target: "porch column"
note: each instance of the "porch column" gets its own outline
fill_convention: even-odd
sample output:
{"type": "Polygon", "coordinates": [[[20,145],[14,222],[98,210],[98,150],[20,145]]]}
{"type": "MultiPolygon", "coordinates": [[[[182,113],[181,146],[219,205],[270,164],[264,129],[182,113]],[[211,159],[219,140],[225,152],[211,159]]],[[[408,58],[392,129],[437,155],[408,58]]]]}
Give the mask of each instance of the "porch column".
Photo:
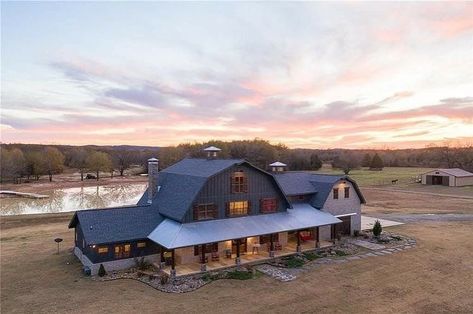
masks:
{"type": "Polygon", "coordinates": [[[335,243],[335,232],[336,234],[335,224],[332,224],[331,227],[331,240],[334,245],[335,243]]]}
{"type": "Polygon", "coordinates": [[[171,277],[175,277],[176,276],[175,263],[175,249],[172,249],[171,254],[171,273],[170,271],[171,277]]]}
{"type": "Polygon", "coordinates": [[[237,239],[236,242],[236,258],[235,262],[238,267],[240,264],[240,239],[237,239]]]}
{"type": "Polygon", "coordinates": [[[320,248],[319,233],[319,227],[315,227],[314,233],[315,245],[316,248],[320,248]]]}
{"type": "Polygon", "coordinates": [[[162,246],[160,246],[160,267],[163,268],[165,267],[165,260],[164,256],[165,248],[162,246]]]}
{"type": "Polygon", "coordinates": [[[274,234],[270,234],[270,250],[269,255],[270,257],[274,257],[274,234]]]}
{"type": "Polygon", "coordinates": [[[301,252],[300,234],[300,233],[299,229],[296,233],[297,241],[297,245],[296,250],[297,252],[301,252]]]}
{"type": "Polygon", "coordinates": [[[205,249],[206,247],[204,243],[202,246],[201,244],[201,271],[205,272],[206,270],[205,253],[205,249]]]}

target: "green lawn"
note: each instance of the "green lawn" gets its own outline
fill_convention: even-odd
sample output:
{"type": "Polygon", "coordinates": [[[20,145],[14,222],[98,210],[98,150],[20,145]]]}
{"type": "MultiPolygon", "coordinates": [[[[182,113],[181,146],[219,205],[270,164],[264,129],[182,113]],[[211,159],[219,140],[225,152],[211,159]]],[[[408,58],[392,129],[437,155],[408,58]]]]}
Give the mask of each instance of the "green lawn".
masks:
{"type": "MultiPolygon", "coordinates": [[[[352,170],[349,175],[351,177],[361,186],[380,185],[390,185],[392,180],[398,179],[399,180],[398,184],[405,184],[414,182],[417,177],[426,172],[432,170],[432,168],[401,167],[400,167],[386,167],[381,171],[372,171],[367,168],[364,168],[356,170],[352,170]]],[[[316,173],[333,174],[343,174],[343,171],[338,169],[333,169],[329,166],[324,166],[321,170],[315,171],[316,173]]]]}

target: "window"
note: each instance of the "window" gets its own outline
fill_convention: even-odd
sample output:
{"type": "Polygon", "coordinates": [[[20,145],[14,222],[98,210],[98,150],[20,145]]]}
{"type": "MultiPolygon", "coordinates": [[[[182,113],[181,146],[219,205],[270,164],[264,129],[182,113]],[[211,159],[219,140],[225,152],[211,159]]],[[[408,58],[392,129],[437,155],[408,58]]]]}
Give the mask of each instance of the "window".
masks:
{"type": "Polygon", "coordinates": [[[145,248],[146,246],[146,242],[138,242],[137,245],[138,248],[145,248]]]}
{"type": "Polygon", "coordinates": [[[248,215],[249,205],[249,201],[233,201],[235,202],[231,202],[227,203],[227,216],[235,216],[248,215]]]}
{"type": "Polygon", "coordinates": [[[114,249],[115,257],[116,258],[126,258],[130,257],[130,253],[131,245],[129,244],[125,244],[121,245],[115,245],[114,249]]]}
{"type": "Polygon", "coordinates": [[[214,203],[211,203],[207,204],[199,204],[195,206],[194,207],[194,220],[202,220],[213,219],[217,218],[217,207],[214,203]]]}
{"type": "MultiPolygon", "coordinates": [[[[215,243],[207,244],[205,244],[205,253],[219,252],[218,251],[218,244],[216,241],[215,243]]],[[[194,256],[202,255],[201,254],[201,245],[195,245],[194,248],[194,256]]]]}
{"type": "Polygon", "coordinates": [[[260,212],[263,213],[270,213],[275,212],[277,211],[278,203],[276,198],[263,198],[265,199],[261,199],[260,206],[260,212]]]}
{"type": "Polygon", "coordinates": [[[333,191],[333,199],[337,199],[339,198],[338,195],[339,190],[338,188],[334,188],[333,191]]]}
{"type": "Polygon", "coordinates": [[[247,178],[244,172],[242,171],[237,171],[232,174],[231,181],[231,189],[232,193],[244,193],[248,192],[248,189],[247,178]]]}
{"type": "MultiPolygon", "coordinates": [[[[270,243],[271,241],[271,235],[262,235],[264,236],[260,236],[259,239],[260,244],[270,243]]],[[[273,237],[273,242],[278,242],[279,240],[279,234],[277,233],[272,235],[273,237]]]]}
{"type": "Polygon", "coordinates": [[[100,254],[104,254],[108,253],[108,247],[98,247],[98,253],[100,254]]]}
{"type": "Polygon", "coordinates": [[[350,194],[349,192],[350,188],[349,187],[345,187],[344,190],[344,198],[348,198],[350,197],[349,194],[350,194]]]}

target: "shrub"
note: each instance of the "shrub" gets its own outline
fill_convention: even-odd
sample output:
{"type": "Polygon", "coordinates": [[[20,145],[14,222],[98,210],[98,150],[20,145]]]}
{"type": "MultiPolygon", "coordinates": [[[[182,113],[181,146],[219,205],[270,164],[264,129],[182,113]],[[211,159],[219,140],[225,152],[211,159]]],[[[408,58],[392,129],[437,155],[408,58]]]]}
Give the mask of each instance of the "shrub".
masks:
{"type": "Polygon", "coordinates": [[[354,230],[354,236],[356,237],[360,236],[360,230],[354,230]]]}
{"type": "Polygon", "coordinates": [[[335,250],[335,254],[338,256],[344,256],[348,255],[348,254],[341,250],[335,250]]]}
{"type": "Polygon", "coordinates": [[[166,285],[164,284],[168,283],[169,279],[169,275],[167,275],[167,274],[163,272],[160,276],[160,281],[161,285],[166,285]]]}
{"type": "Polygon", "coordinates": [[[240,271],[235,270],[237,271],[232,271],[227,273],[228,278],[230,279],[247,280],[252,278],[253,276],[252,272],[240,271]]]}
{"type": "Polygon", "coordinates": [[[105,276],[107,273],[103,265],[104,264],[100,264],[99,270],[98,271],[98,275],[101,277],[105,276]]]}
{"type": "Polygon", "coordinates": [[[304,255],[304,256],[307,260],[312,261],[321,257],[321,256],[315,253],[310,252],[306,252],[302,254],[304,255]]]}
{"type": "Polygon", "coordinates": [[[383,161],[380,156],[376,153],[373,157],[373,158],[370,164],[370,170],[381,170],[384,168],[384,164],[383,161]]]}
{"type": "Polygon", "coordinates": [[[372,231],[375,237],[379,237],[379,235],[380,235],[382,231],[382,227],[380,222],[378,221],[380,220],[376,220],[374,225],[372,231]]]}
{"type": "Polygon", "coordinates": [[[288,268],[298,268],[303,266],[304,265],[304,261],[302,259],[295,256],[290,256],[284,260],[285,263],[288,268]]]}
{"type": "Polygon", "coordinates": [[[135,265],[138,270],[146,270],[150,265],[146,260],[145,262],[145,257],[142,257],[138,259],[137,257],[134,257],[134,261],[135,265]]]}

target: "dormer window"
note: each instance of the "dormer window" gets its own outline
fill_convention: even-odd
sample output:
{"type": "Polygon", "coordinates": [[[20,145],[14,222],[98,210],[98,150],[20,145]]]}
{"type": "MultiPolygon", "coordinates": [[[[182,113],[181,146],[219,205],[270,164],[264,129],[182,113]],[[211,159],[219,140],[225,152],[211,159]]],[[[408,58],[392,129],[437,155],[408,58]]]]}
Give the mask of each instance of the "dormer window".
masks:
{"type": "Polygon", "coordinates": [[[242,171],[237,171],[232,174],[231,181],[231,189],[232,193],[247,193],[248,191],[248,187],[247,178],[244,172],[242,171]]]}

